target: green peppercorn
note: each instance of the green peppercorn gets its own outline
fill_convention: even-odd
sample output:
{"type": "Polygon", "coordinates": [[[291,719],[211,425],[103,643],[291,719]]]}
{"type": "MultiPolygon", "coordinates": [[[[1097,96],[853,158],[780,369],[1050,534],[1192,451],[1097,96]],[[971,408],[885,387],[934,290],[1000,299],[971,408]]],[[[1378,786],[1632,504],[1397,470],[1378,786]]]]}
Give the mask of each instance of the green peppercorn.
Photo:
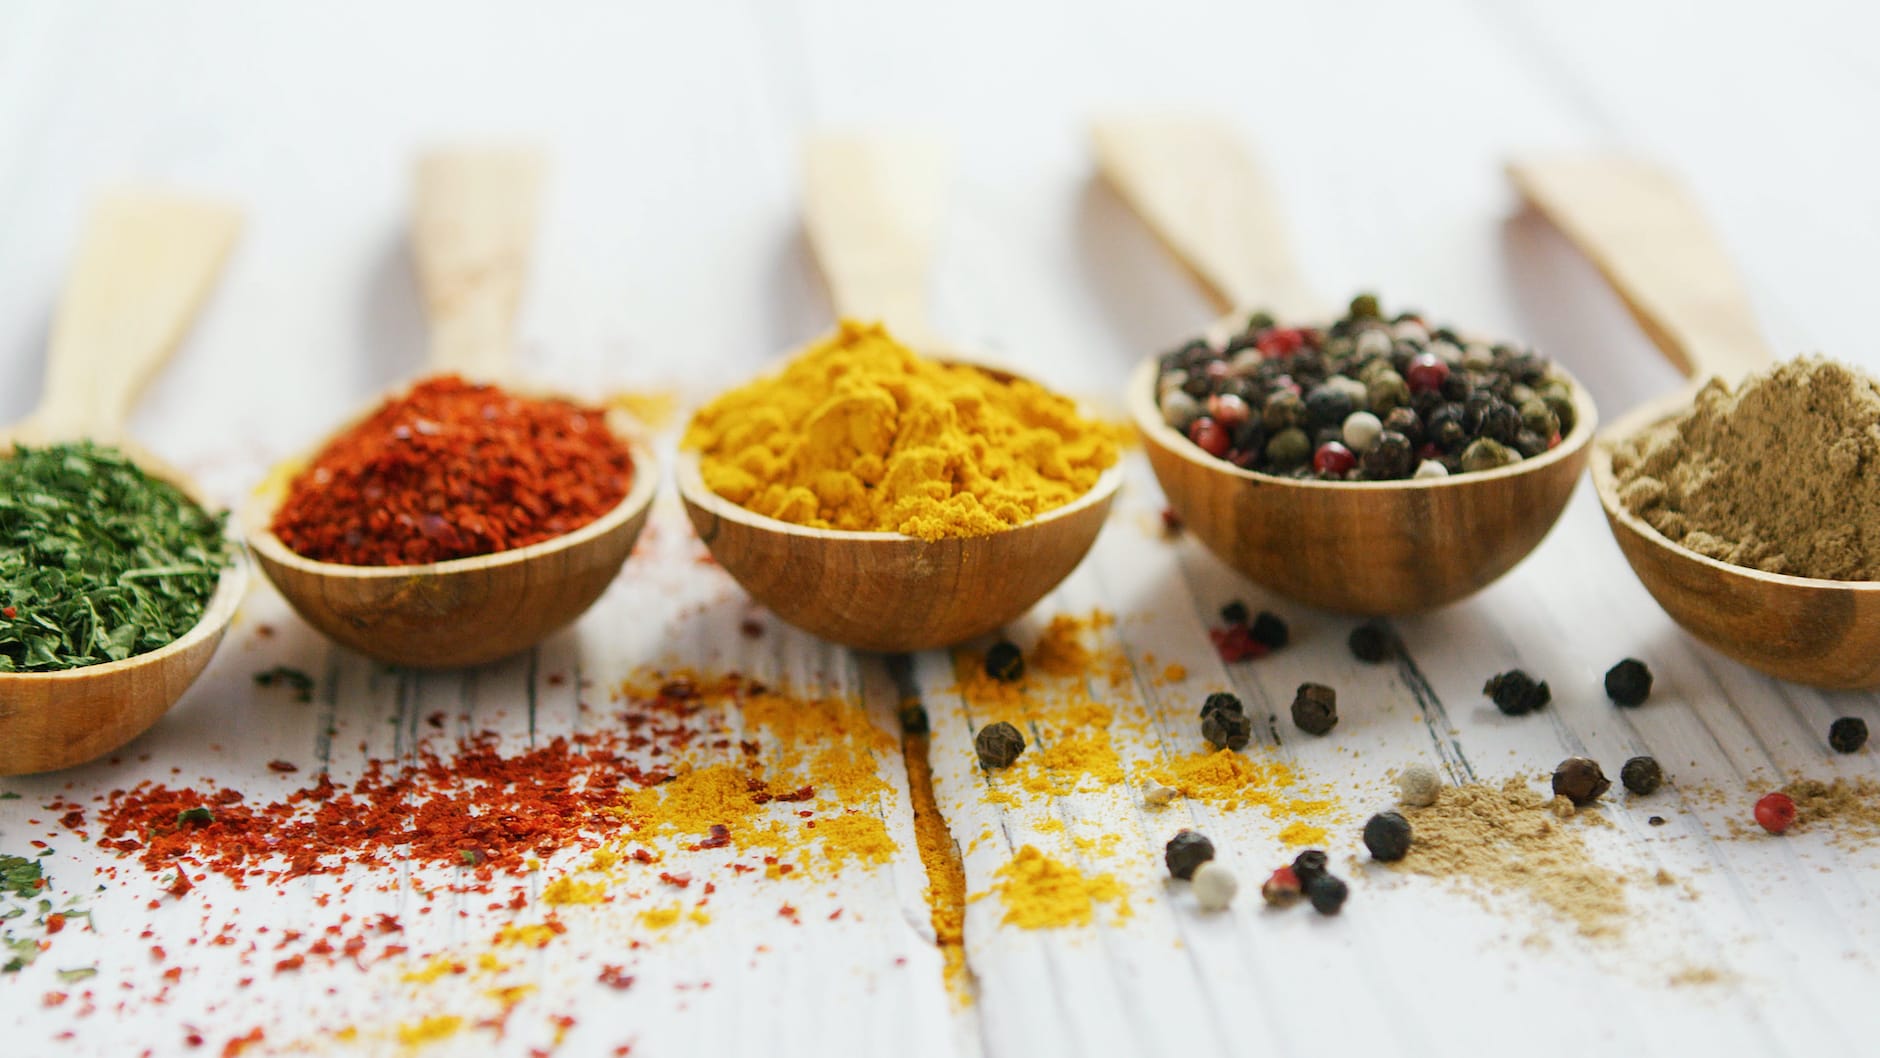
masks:
{"type": "Polygon", "coordinates": [[[1550,447],[1548,439],[1529,430],[1523,429],[1516,435],[1513,445],[1514,450],[1524,459],[1536,458],[1546,453],[1550,447]]]}
{"type": "Polygon", "coordinates": [[[1002,640],[988,650],[985,660],[985,670],[989,677],[1002,682],[1013,682],[1023,677],[1025,669],[1023,656],[1016,644],[1002,640]]]}
{"type": "Polygon", "coordinates": [[[1557,417],[1544,401],[1534,397],[1519,405],[1519,412],[1523,429],[1530,431],[1544,439],[1550,438],[1559,432],[1559,422],[1557,417]]]}
{"type": "Polygon", "coordinates": [[[1404,859],[1412,843],[1412,828],[1407,819],[1399,812],[1387,811],[1373,815],[1367,822],[1362,835],[1364,843],[1374,859],[1384,862],[1394,862],[1404,859]]]}
{"type": "Polygon", "coordinates": [[[1287,470],[1303,465],[1311,458],[1312,448],[1310,440],[1302,429],[1289,428],[1271,436],[1268,440],[1265,453],[1268,460],[1276,469],[1287,470]]]}
{"type": "Polygon", "coordinates": [[[1017,728],[1008,722],[1000,721],[979,729],[975,737],[975,748],[981,764],[987,769],[1006,768],[1016,761],[1026,748],[1025,740],[1017,728]]]}
{"type": "Polygon", "coordinates": [[[1355,320],[1362,319],[1381,319],[1381,312],[1378,298],[1374,294],[1364,293],[1356,296],[1350,301],[1348,309],[1348,317],[1355,320]]]}
{"type": "Polygon", "coordinates": [[[1274,327],[1277,319],[1270,313],[1265,311],[1256,311],[1250,316],[1246,329],[1248,333],[1256,334],[1274,327]]]}
{"type": "Polygon", "coordinates": [[[1626,790],[1635,795],[1644,796],[1654,793],[1661,787],[1664,780],[1662,768],[1655,759],[1649,756],[1636,756],[1627,760],[1621,769],[1621,781],[1626,790]]]}
{"type": "Polygon", "coordinates": [[[1604,686],[1608,697],[1617,705],[1631,707],[1641,705],[1649,696],[1653,681],[1652,673],[1642,660],[1627,658],[1616,664],[1604,676],[1604,686]]]}
{"type": "Polygon", "coordinates": [[[1300,729],[1316,735],[1328,734],[1337,723],[1336,696],[1335,690],[1325,685],[1313,683],[1303,683],[1298,688],[1291,709],[1293,721],[1300,729]]]}
{"type": "Polygon", "coordinates": [[[1540,398],[1554,415],[1557,423],[1557,430],[1564,437],[1572,431],[1577,419],[1577,414],[1571,397],[1564,393],[1543,392],[1540,398]]]}
{"type": "Polygon", "coordinates": [[[1466,472],[1474,472],[1490,470],[1520,462],[1521,457],[1518,453],[1491,439],[1484,437],[1471,442],[1461,456],[1461,467],[1466,472]]]}
{"type": "Polygon", "coordinates": [[[1367,385],[1367,405],[1370,411],[1381,418],[1393,410],[1411,404],[1411,394],[1407,383],[1395,369],[1377,373],[1367,385]]]}
{"type": "Polygon", "coordinates": [[[1291,428],[1302,427],[1308,422],[1308,413],[1303,399],[1288,389],[1281,389],[1272,393],[1264,403],[1261,412],[1263,426],[1269,435],[1277,434],[1291,428]]]}
{"type": "Polygon", "coordinates": [[[1191,880],[1198,866],[1214,859],[1215,849],[1208,837],[1189,829],[1181,829],[1165,845],[1165,862],[1171,876],[1183,880],[1191,880]]]}

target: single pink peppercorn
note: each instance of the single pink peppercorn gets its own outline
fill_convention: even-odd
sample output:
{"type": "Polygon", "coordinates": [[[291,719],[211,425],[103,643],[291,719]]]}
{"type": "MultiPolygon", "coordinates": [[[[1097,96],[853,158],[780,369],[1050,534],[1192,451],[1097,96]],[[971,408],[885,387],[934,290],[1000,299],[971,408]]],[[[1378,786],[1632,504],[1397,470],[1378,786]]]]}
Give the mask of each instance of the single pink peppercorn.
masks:
{"type": "Polygon", "coordinates": [[[1358,465],[1358,457],[1348,448],[1339,442],[1331,441],[1320,446],[1314,456],[1313,464],[1316,471],[1327,476],[1343,477],[1358,465]]]}
{"type": "Polygon", "coordinates": [[[1766,795],[1756,802],[1754,809],[1754,818],[1764,829],[1773,834],[1782,834],[1794,823],[1796,816],[1796,807],[1791,797],[1783,793],[1775,792],[1766,795]]]}
{"type": "Polygon", "coordinates": [[[1227,429],[1213,419],[1203,416],[1193,421],[1188,428],[1189,440],[1212,456],[1219,458],[1227,452],[1230,446],[1231,440],[1227,429]]]}
{"type": "Polygon", "coordinates": [[[1440,390],[1450,373],[1449,365],[1434,354],[1425,353],[1412,357],[1403,376],[1413,392],[1433,391],[1440,390]]]}

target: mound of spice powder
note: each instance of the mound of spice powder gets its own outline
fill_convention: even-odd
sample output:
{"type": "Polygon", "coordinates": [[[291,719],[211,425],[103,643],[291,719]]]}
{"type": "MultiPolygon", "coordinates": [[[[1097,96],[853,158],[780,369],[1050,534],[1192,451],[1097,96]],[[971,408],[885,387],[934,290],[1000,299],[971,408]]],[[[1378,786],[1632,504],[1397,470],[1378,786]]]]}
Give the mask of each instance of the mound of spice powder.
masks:
{"type": "Polygon", "coordinates": [[[606,425],[604,411],[556,399],[530,398],[447,374],[424,380],[330,442],[307,469],[296,476],[270,527],[288,549],[313,560],[359,566],[415,565],[503,552],[548,540],[586,526],[619,504],[631,485],[634,468],[629,448],[606,425]]]}

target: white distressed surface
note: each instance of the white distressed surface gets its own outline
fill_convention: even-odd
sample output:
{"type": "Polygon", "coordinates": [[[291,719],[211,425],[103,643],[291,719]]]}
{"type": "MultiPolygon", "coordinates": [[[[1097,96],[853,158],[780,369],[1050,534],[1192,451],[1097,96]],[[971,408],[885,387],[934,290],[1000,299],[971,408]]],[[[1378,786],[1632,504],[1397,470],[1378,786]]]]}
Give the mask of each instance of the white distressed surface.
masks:
{"type": "MultiPolygon", "coordinates": [[[[133,177],[223,193],[247,203],[251,223],[211,311],[142,404],[135,432],[231,502],[270,464],[422,359],[421,327],[402,234],[410,152],[430,138],[514,134],[540,141],[556,164],[522,336],[529,371],[577,390],[675,383],[697,396],[751,371],[828,322],[795,218],[795,143],[825,123],[916,123],[954,136],[961,168],[936,291],[935,326],[1078,393],[1106,395],[1136,360],[1206,322],[1203,305],[1090,170],[1081,129],[1088,114],[1117,106],[1202,105],[1242,121],[1288,200],[1309,278],[1332,294],[1361,286],[1479,329],[1533,338],[1589,384],[1607,420],[1674,380],[1583,264],[1543,224],[1514,212],[1498,161],[1518,149],[1609,145],[1651,154],[1685,174],[1744,271],[1778,351],[1823,350],[1878,370],[1867,292],[1880,225],[1874,14],[1862,4],[1636,6],[1592,4],[1289,5],[1257,11],[1226,3],[894,6],[759,3],[510,14],[450,3],[371,12],[15,3],[0,15],[0,422],[23,415],[36,393],[49,312],[89,189],[133,177]]],[[[1353,900],[1340,920],[1260,914],[1250,885],[1279,854],[1265,816],[1195,813],[1250,884],[1231,920],[1203,920],[1159,878],[1159,846],[1175,826],[1119,790],[1044,808],[1125,835],[1109,867],[1136,881],[1133,919],[1083,934],[999,931],[996,899],[971,905],[967,946],[982,988],[966,1015],[949,1007],[930,948],[904,799],[884,807],[904,846],[892,868],[841,880],[844,921],[788,926],[771,888],[716,898],[713,924],[643,954],[634,990],[604,994],[571,955],[604,953],[620,939],[603,921],[540,963],[540,1013],[577,1013],[565,1053],[786,1053],[1479,1053],[1859,1053],[1872,1026],[1875,852],[1835,849],[1822,833],[1754,843],[1726,839],[1750,799],[1656,797],[1661,829],[1621,803],[1589,841],[1617,869],[1663,866],[1700,893],[1695,902],[1632,892],[1648,910],[1621,945],[1524,944],[1534,926],[1411,880],[1352,870],[1353,900]],[[1731,970],[1724,985],[1669,989],[1663,978],[1684,965],[1731,970]]],[[[1125,755],[1195,748],[1199,694],[1224,685],[1280,713],[1301,679],[1334,683],[1345,715],[1336,737],[1280,747],[1315,781],[1346,783],[1354,824],[1378,801],[1385,768],[1421,758],[1491,777],[1539,770],[1582,750],[1608,763],[1654,751],[1681,787],[1876,773],[1874,751],[1840,759],[1822,745],[1828,720],[1851,712],[1880,727],[1874,696],[1822,694],[1766,681],[1685,638],[1649,601],[1612,544],[1587,486],[1531,561],[1473,601],[1397,626],[1446,721],[1428,727],[1407,671],[1357,667],[1341,645],[1349,622],[1288,608],[1298,645],[1229,674],[1211,660],[1203,630],[1223,600],[1264,601],[1189,541],[1171,547],[1146,530],[1161,502],[1142,466],[1091,561],[1014,633],[1024,639],[1054,612],[1116,611],[1122,649],[1189,664],[1188,682],[1102,692],[1147,709],[1157,734],[1125,755]],[[1551,680],[1557,704],[1535,718],[1503,719],[1476,693],[1485,675],[1519,664],[1551,680]],[[1599,673],[1627,653],[1649,659],[1660,678],[1650,707],[1619,714],[1599,694],[1599,673]]],[[[604,685],[636,665],[672,659],[867,692],[884,725],[896,697],[884,666],[789,635],[739,637],[740,597],[691,565],[682,521],[667,500],[647,548],[591,617],[529,658],[463,676],[389,677],[312,639],[263,586],[247,612],[284,630],[263,647],[238,630],[203,683],[115,767],[0,783],[0,850],[43,836],[38,805],[170,773],[260,787],[269,758],[315,762],[329,713],[335,771],[357,766],[360,739],[382,755],[433,708],[527,739],[530,690],[537,738],[581,724],[572,693],[540,678],[575,666],[604,685]],[[322,713],[253,691],[251,674],[279,660],[321,676],[322,713]]],[[[72,930],[28,973],[0,979],[0,1024],[31,1053],[183,1053],[184,1024],[219,1042],[264,1020],[278,1042],[345,1012],[383,1022],[412,1002],[394,979],[338,974],[335,995],[270,979],[233,991],[234,966],[205,953],[164,1004],[113,1005],[121,978],[150,991],[142,927],[186,938],[200,916],[144,911],[148,883],[90,883],[95,854],[59,840],[48,872],[97,911],[97,934],[72,930]],[[98,1015],[41,1007],[54,968],[97,960],[98,1015]]],[[[914,664],[934,719],[937,790],[964,847],[989,823],[999,836],[968,851],[968,889],[983,892],[1012,842],[1062,840],[980,800],[964,716],[947,707],[948,662],[936,654],[914,664]]],[[[218,914],[291,925],[316,919],[311,882],[283,901],[216,896],[218,914]]],[[[520,1017],[501,1054],[547,1043],[545,1023],[520,1017]]],[[[478,936],[475,919],[426,925],[436,943],[478,936]]]]}

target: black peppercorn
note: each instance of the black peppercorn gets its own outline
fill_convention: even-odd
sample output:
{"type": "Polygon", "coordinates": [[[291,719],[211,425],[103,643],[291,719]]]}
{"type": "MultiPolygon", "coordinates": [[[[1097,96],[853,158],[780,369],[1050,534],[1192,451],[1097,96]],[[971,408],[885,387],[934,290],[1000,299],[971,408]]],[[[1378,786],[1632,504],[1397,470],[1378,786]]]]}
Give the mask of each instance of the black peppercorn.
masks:
{"type": "Polygon", "coordinates": [[[1518,716],[1540,709],[1551,700],[1551,693],[1545,681],[1536,682],[1526,672],[1516,669],[1491,677],[1484,686],[1483,693],[1491,697],[1496,705],[1505,715],[1518,716]]]}
{"type": "Polygon", "coordinates": [[[927,735],[930,730],[929,717],[924,707],[916,701],[902,706],[898,711],[898,719],[904,734],[912,736],[927,735]]]}
{"type": "Polygon", "coordinates": [[[1305,398],[1308,421],[1313,427],[1337,427],[1354,411],[1354,403],[1350,394],[1336,387],[1328,385],[1319,385],[1308,391],[1305,398]]]}
{"type": "Polygon", "coordinates": [[[1828,740],[1831,746],[1836,751],[1844,754],[1857,752],[1864,746],[1868,737],[1868,727],[1863,719],[1849,716],[1839,718],[1830,725],[1828,740]]]}
{"type": "Polygon", "coordinates": [[[1229,603],[1221,608],[1220,615],[1223,622],[1228,625],[1242,625],[1248,623],[1250,616],[1250,610],[1244,602],[1236,600],[1229,603]]]}
{"type": "Polygon", "coordinates": [[[1552,778],[1552,787],[1555,795],[1567,797],[1574,805],[1583,807],[1596,801],[1609,789],[1611,784],[1596,761],[1589,758],[1576,756],[1565,759],[1557,767],[1552,778]]]}
{"type": "Polygon", "coordinates": [[[1202,864],[1214,859],[1215,851],[1211,841],[1203,835],[1188,829],[1182,829],[1165,845],[1165,861],[1171,875],[1177,879],[1191,880],[1196,869],[1202,864]]]}
{"type": "Polygon", "coordinates": [[[1237,696],[1228,692],[1215,692],[1207,696],[1199,714],[1204,719],[1215,712],[1224,712],[1238,714],[1244,713],[1244,706],[1237,696]]]}
{"type": "Polygon", "coordinates": [[[1337,724],[1336,692],[1328,686],[1312,683],[1304,683],[1299,686],[1290,710],[1296,727],[1316,735],[1325,735],[1337,724]]]}
{"type": "Polygon", "coordinates": [[[1604,676],[1604,686],[1608,697],[1617,705],[1631,707],[1641,705],[1649,696],[1653,681],[1652,673],[1642,660],[1627,658],[1616,664],[1604,676]]]}
{"type": "Polygon", "coordinates": [[[1285,646],[1289,641],[1289,627],[1283,618],[1269,611],[1261,611],[1253,620],[1250,631],[1253,639],[1270,649],[1278,649],[1285,646]]]}
{"type": "Polygon", "coordinates": [[[1408,477],[1415,466],[1416,461],[1414,448],[1407,436],[1392,430],[1386,429],[1379,434],[1372,447],[1364,453],[1360,460],[1360,465],[1367,480],[1395,480],[1408,477]]]}
{"type": "Polygon", "coordinates": [[[1654,815],[1649,817],[1647,821],[1649,825],[1656,827],[1665,825],[1667,821],[1661,816],[1654,815]]]}
{"type": "Polygon", "coordinates": [[[1498,398],[1492,398],[1483,409],[1476,435],[1507,445],[1512,445],[1522,428],[1520,413],[1514,406],[1498,398]]]}
{"type": "Polygon", "coordinates": [[[1314,910],[1323,915],[1335,915],[1339,913],[1348,896],[1348,887],[1344,881],[1328,873],[1304,884],[1304,891],[1314,910]]]}
{"type": "Polygon", "coordinates": [[[1272,393],[1267,399],[1261,413],[1264,428],[1270,436],[1292,428],[1303,427],[1307,421],[1307,411],[1302,398],[1288,389],[1280,389],[1272,393]]]}
{"type": "Polygon", "coordinates": [[[1326,853],[1322,850],[1311,849],[1298,853],[1291,867],[1301,886],[1309,885],[1311,881],[1327,874],[1329,861],[1326,853]]]}
{"type": "Polygon", "coordinates": [[[1624,788],[1633,794],[1643,796],[1649,795],[1655,792],[1661,787],[1664,780],[1663,772],[1657,761],[1649,756],[1637,756],[1627,760],[1621,769],[1621,780],[1624,788]]]}
{"type": "Polygon", "coordinates": [[[988,650],[985,660],[985,670],[987,675],[1002,682],[1010,682],[1018,680],[1024,675],[1025,667],[1023,656],[1017,645],[1006,640],[996,643],[988,650]]]}
{"type": "Polygon", "coordinates": [[[1401,860],[1406,856],[1412,841],[1412,827],[1404,816],[1394,810],[1373,815],[1365,826],[1363,832],[1363,841],[1374,859],[1385,862],[1393,862],[1401,860]]]}
{"type": "Polygon", "coordinates": [[[975,748],[981,764],[988,769],[1007,767],[1017,760],[1026,747],[1025,740],[1016,727],[1008,722],[1000,721],[979,729],[975,737],[975,748]]]}
{"type": "Polygon", "coordinates": [[[1533,432],[1523,429],[1516,436],[1512,444],[1515,451],[1519,453],[1522,458],[1535,458],[1547,452],[1550,446],[1548,440],[1533,432]]]}
{"type": "Polygon", "coordinates": [[[1464,447],[1470,438],[1463,422],[1463,411],[1460,405],[1450,403],[1438,408],[1429,415],[1425,428],[1428,439],[1444,451],[1457,451],[1464,447]]]}
{"type": "MultiPolygon", "coordinates": [[[[1385,431],[1401,434],[1414,446],[1422,442],[1424,429],[1422,419],[1417,411],[1411,408],[1399,407],[1392,410],[1383,417],[1382,424],[1385,431]]],[[[1417,398],[1425,397],[1426,393],[1418,393],[1417,398]]]]}
{"type": "Polygon", "coordinates": [[[1375,664],[1384,661],[1392,651],[1393,637],[1386,626],[1380,622],[1372,621],[1360,625],[1348,635],[1348,647],[1356,658],[1367,663],[1375,664]]]}
{"type": "Polygon", "coordinates": [[[1203,712],[1201,728],[1204,739],[1218,749],[1240,750],[1250,742],[1252,726],[1251,719],[1239,711],[1216,710],[1203,712]]]}

